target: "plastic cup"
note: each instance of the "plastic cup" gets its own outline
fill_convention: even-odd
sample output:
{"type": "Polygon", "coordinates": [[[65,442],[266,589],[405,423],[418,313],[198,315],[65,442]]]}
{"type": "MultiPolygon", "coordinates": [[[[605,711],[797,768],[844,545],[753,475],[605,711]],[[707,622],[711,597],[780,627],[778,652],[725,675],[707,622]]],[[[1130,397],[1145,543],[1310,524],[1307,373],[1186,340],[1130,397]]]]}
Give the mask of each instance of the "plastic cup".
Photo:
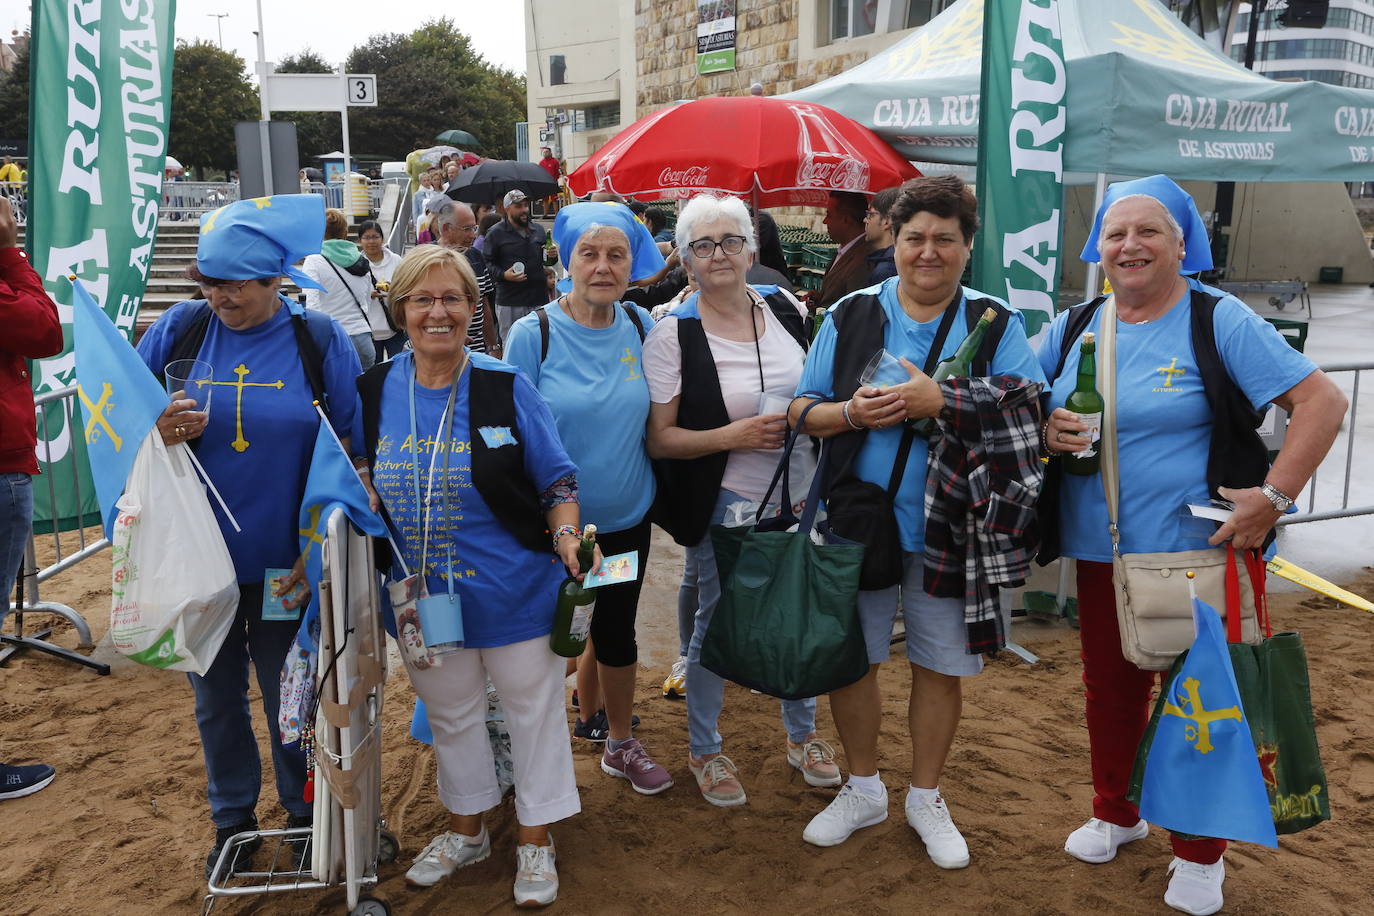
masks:
{"type": "Polygon", "coordinates": [[[785,414],[790,406],[793,399],[791,397],[765,392],[761,392],[758,399],[757,410],[758,415],[779,414],[785,414]]]}
{"type": "Polygon", "coordinates": [[[880,349],[867,363],[859,379],[860,387],[874,387],[881,388],[904,383],[910,380],[910,375],[894,355],[885,349],[880,349]]]}
{"type": "Polygon", "coordinates": [[[196,401],[196,409],[208,414],[213,390],[213,368],[206,362],[195,359],[179,359],[168,364],[164,373],[166,389],[170,397],[179,391],[185,391],[185,397],[196,401]]]}

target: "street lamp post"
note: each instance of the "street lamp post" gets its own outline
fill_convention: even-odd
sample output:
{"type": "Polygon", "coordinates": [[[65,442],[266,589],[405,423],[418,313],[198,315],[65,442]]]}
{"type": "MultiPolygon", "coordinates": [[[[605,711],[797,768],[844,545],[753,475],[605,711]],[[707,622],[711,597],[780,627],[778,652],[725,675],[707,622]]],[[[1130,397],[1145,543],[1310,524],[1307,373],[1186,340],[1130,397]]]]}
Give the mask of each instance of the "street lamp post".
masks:
{"type": "Polygon", "coordinates": [[[206,14],[206,15],[217,19],[217,24],[218,46],[222,51],[222,19],[227,17],[231,14],[225,13],[218,14],[212,13],[206,14]]]}

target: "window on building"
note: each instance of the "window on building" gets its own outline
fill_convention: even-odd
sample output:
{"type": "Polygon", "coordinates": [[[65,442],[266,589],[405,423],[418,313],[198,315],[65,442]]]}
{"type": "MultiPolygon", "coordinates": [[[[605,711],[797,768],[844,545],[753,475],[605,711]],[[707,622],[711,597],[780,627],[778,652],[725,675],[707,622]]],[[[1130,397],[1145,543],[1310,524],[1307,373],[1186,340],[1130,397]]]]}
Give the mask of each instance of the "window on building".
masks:
{"type": "Polygon", "coordinates": [[[620,107],[618,102],[611,102],[582,109],[578,109],[573,112],[572,122],[572,130],[576,132],[605,129],[619,126],[620,120],[620,107]]]}
{"type": "Polygon", "coordinates": [[[956,0],[821,0],[823,13],[828,24],[828,40],[832,42],[838,40],[899,31],[923,25],[953,4],[956,0]]]}

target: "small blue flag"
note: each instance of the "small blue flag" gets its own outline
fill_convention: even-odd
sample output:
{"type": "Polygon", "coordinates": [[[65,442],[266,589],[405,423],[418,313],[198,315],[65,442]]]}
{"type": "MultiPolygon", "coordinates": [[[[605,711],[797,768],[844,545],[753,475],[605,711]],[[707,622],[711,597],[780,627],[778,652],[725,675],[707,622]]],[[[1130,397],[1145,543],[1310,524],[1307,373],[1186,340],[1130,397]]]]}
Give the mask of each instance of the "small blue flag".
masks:
{"type": "Polygon", "coordinates": [[[1163,709],[1144,765],[1139,812],[1143,819],[1176,832],[1277,846],[1274,822],[1249,725],[1246,720],[1220,618],[1213,608],[1194,598],[1195,640],[1180,670],[1166,688],[1163,709]]]}
{"type": "Polygon", "coordinates": [[[169,404],[169,397],[126,338],[91,297],[79,280],[73,280],[73,329],[79,401],[83,418],[80,431],[84,438],[106,536],[111,538],[118,500],[123,493],[137,453],[156,421],[169,404]]]}

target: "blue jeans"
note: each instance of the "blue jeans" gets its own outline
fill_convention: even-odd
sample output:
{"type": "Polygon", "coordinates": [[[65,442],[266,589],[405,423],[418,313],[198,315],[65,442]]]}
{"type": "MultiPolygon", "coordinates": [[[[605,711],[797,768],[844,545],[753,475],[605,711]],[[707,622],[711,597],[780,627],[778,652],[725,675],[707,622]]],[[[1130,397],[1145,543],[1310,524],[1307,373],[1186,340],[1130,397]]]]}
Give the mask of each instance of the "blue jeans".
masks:
{"type": "MultiPolygon", "coordinates": [[[[722,592],[709,532],[700,543],[687,549],[686,569],[696,569],[696,587],[699,599],[694,628],[688,648],[687,702],[690,753],[696,757],[721,752],[722,740],[716,726],[723,706],[725,681],[720,676],[704,668],[700,662],[702,642],[722,592]]],[[[803,700],[781,701],[781,715],[789,741],[802,743],[815,729],[816,698],[803,700]]],[[[721,490],[710,523],[719,525],[730,505],[748,499],[728,490],[721,490]]]]}
{"type": "Polygon", "coordinates": [[[371,331],[362,333],[349,335],[350,339],[358,353],[362,370],[365,371],[373,366],[376,362],[376,352],[371,331]]]}
{"type": "Polygon", "coordinates": [[[695,628],[695,618],[699,606],[698,575],[698,565],[696,555],[689,548],[685,554],[683,577],[679,587],[677,602],[677,615],[679,639],[679,657],[685,657],[695,628]]]}
{"type": "Polygon", "coordinates": [[[299,749],[287,750],[281,746],[278,723],[280,675],[287,652],[300,625],[295,621],[262,621],[263,584],[240,584],[240,601],[235,620],[213,664],[205,675],[188,674],[195,693],[196,714],[208,780],[207,794],[215,827],[229,827],[252,822],[260,791],[262,771],[258,743],[253,731],[248,695],[248,664],[252,660],[262,695],[262,708],[266,717],[279,799],[290,815],[311,815],[313,806],[302,799],[306,775],[304,754],[299,749]]]}
{"type": "Polygon", "coordinates": [[[33,510],[32,479],[26,472],[0,473],[0,584],[4,585],[0,593],[0,607],[8,608],[19,569],[28,543],[33,510]]]}

